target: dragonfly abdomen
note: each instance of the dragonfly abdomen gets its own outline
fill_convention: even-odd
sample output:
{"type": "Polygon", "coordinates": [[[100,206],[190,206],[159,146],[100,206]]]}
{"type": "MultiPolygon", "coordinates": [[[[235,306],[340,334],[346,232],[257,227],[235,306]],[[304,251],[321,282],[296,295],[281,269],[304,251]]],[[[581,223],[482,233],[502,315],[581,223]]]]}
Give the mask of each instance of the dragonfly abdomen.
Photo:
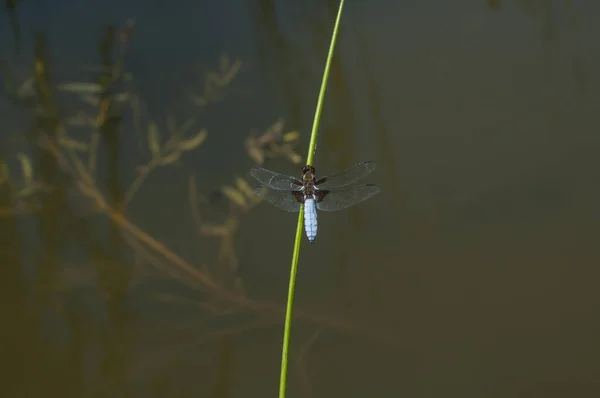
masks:
{"type": "Polygon", "coordinates": [[[306,198],[304,202],[304,212],[305,230],[308,238],[311,243],[315,240],[317,233],[317,213],[315,201],[312,197],[310,198],[306,198]]]}

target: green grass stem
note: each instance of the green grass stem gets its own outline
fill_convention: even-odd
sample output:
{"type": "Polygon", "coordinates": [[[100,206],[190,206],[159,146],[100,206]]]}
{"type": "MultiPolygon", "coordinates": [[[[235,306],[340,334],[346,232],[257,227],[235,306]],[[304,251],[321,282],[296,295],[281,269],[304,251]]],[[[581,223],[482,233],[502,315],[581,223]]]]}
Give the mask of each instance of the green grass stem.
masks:
{"type": "MultiPolygon", "coordinates": [[[[285,398],[286,393],[290,336],[293,310],[293,304],[300,249],[303,233],[303,223],[304,209],[302,205],[298,218],[294,246],[290,272],[289,285],[284,328],[280,380],[279,398],[285,398]]],[[[317,103],[311,134],[306,164],[313,165],[318,130],[329,73],[343,8],[344,0],[341,0],[331,40],[317,103]]]]}

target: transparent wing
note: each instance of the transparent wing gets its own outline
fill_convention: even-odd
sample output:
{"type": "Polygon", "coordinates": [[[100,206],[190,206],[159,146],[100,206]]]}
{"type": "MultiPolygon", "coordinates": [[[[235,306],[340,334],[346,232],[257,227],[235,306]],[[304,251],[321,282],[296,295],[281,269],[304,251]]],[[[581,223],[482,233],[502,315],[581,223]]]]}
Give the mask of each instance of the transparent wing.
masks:
{"type": "Polygon", "coordinates": [[[272,171],[259,167],[253,167],[250,171],[250,175],[266,186],[276,190],[297,191],[303,186],[301,185],[297,185],[292,181],[295,181],[301,184],[299,180],[291,176],[283,174],[276,173],[272,171]]]}
{"type": "Polygon", "coordinates": [[[376,185],[368,184],[344,189],[339,191],[317,191],[317,197],[321,197],[317,204],[317,209],[324,211],[337,211],[349,207],[365,200],[375,195],[379,192],[379,188],[376,185]]]}
{"type": "Polygon", "coordinates": [[[293,191],[274,190],[263,186],[259,186],[259,187],[255,189],[255,193],[273,205],[283,210],[290,212],[299,212],[301,205],[301,203],[297,201],[293,191]]]}
{"type": "Polygon", "coordinates": [[[338,173],[333,174],[322,179],[323,182],[318,183],[317,187],[320,189],[340,188],[346,186],[355,182],[371,173],[376,167],[376,163],[371,161],[367,161],[358,164],[338,173]]]}

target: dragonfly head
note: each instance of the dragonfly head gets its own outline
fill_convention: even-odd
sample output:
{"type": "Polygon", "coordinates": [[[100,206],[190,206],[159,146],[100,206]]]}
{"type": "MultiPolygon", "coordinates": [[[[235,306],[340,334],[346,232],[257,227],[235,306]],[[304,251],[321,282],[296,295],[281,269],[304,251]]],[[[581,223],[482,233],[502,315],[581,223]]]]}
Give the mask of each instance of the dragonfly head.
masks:
{"type": "Polygon", "coordinates": [[[309,165],[306,165],[302,167],[301,171],[303,180],[306,181],[310,181],[315,179],[315,168],[309,165]]]}

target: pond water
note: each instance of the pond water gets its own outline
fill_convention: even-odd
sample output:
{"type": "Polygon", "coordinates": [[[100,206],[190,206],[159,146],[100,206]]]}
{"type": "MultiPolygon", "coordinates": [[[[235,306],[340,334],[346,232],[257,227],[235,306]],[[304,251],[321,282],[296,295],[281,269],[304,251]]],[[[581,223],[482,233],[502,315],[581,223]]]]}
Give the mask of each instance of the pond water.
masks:
{"type": "MultiPolygon", "coordinates": [[[[297,217],[244,195],[244,182],[254,184],[247,171],[257,164],[298,177],[306,154],[323,69],[338,5],[337,1],[293,0],[163,1],[7,0],[0,18],[0,111],[2,175],[0,233],[4,358],[8,365],[0,391],[6,397],[277,397],[285,304],[297,217]]],[[[598,3],[566,0],[484,0],[468,2],[371,0],[346,2],[326,96],[314,166],[322,176],[368,159],[379,165],[365,180],[381,188],[380,194],[345,211],[319,213],[319,233],[314,244],[303,241],[297,281],[288,384],[288,397],[534,397],[597,396],[600,392],[598,339],[600,203],[600,74],[598,3]]]]}

